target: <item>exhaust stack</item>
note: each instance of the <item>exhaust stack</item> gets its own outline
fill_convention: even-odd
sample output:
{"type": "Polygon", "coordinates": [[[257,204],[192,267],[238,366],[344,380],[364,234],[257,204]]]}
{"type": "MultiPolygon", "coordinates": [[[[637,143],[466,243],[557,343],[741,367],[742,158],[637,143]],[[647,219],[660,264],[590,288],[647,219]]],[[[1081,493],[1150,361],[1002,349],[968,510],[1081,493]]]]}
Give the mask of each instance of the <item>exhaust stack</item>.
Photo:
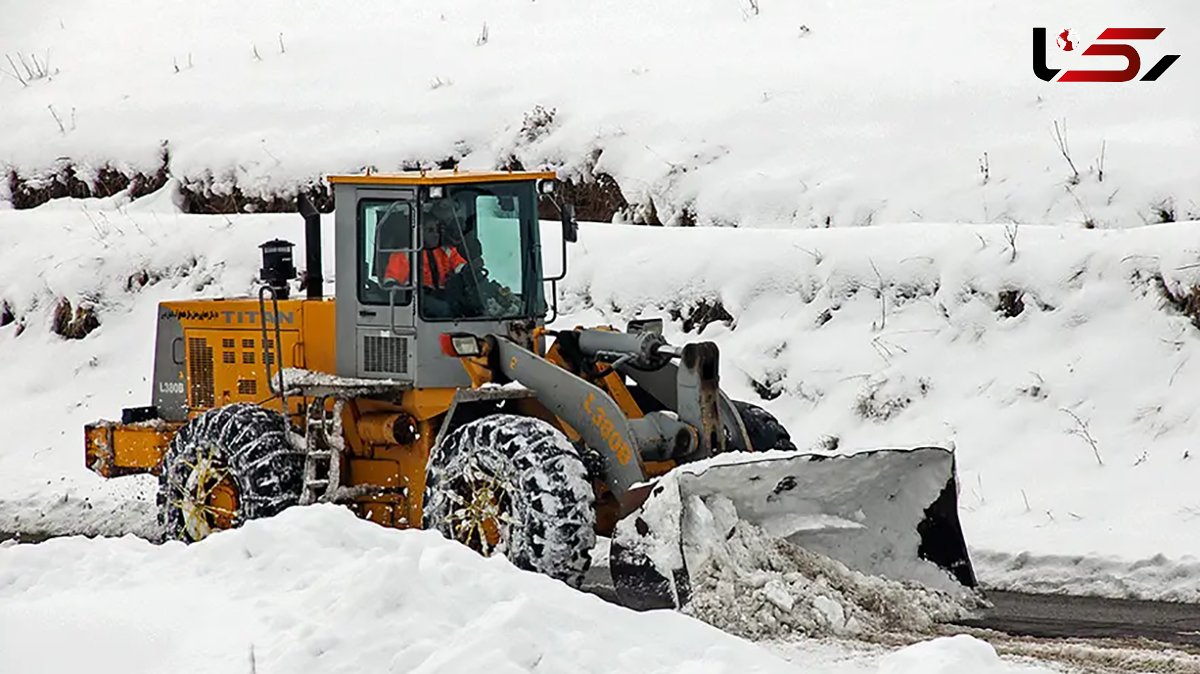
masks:
{"type": "Polygon", "coordinates": [[[300,194],[297,199],[298,209],[304,220],[305,226],[305,245],[306,261],[305,284],[307,291],[306,295],[308,299],[314,300],[323,298],[322,254],[320,226],[320,214],[306,195],[300,194]]]}

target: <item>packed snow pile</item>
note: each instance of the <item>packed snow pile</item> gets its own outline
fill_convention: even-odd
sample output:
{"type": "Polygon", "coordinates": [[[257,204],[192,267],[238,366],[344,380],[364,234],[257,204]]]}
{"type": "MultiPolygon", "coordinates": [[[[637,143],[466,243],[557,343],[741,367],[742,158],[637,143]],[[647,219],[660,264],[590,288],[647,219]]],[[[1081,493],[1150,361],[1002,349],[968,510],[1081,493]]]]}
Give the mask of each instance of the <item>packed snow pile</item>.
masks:
{"type": "Polygon", "coordinates": [[[36,190],[57,173],[88,184],[114,181],[110,172],[156,174],[167,149],[166,170],[188,185],[240,198],[274,194],[330,173],[456,162],[467,168],[555,166],[568,178],[610,174],[631,206],[625,217],[668,223],[838,227],[901,221],[1021,222],[1122,227],[1197,217],[1200,209],[1200,164],[1184,160],[1200,152],[1200,96],[1192,47],[1198,40],[1195,3],[1185,1],[1077,0],[970,3],[947,0],[798,3],[749,0],[590,0],[585,7],[562,0],[433,0],[415,5],[382,0],[295,2],[281,0],[141,3],[136,0],[14,2],[0,24],[0,42],[10,60],[0,59],[0,169],[13,169],[36,190]],[[1030,64],[1032,28],[1047,27],[1049,68],[1114,68],[1121,62],[1080,55],[1109,26],[1165,26],[1162,36],[1138,45],[1144,71],[1165,54],[1184,55],[1157,82],[1050,84],[1035,77],[1030,64]],[[1076,48],[1066,53],[1053,40],[1066,28],[1076,48]]]}
{"type": "Polygon", "coordinates": [[[889,632],[924,633],[937,624],[968,616],[970,608],[946,593],[855,572],[836,561],[766,534],[759,527],[739,521],[732,528],[732,534],[692,577],[698,580],[686,612],[726,631],[753,639],[785,638],[791,635],[828,636],[880,635],[889,632]]]}
{"type": "Polygon", "coordinates": [[[537,574],[517,570],[502,558],[485,558],[432,532],[390,530],[361,520],[335,505],[294,509],[188,546],[176,542],[157,546],[132,537],[112,539],[61,538],[35,545],[0,544],[0,645],[5,671],[135,674],[142,672],[568,672],[778,672],[928,674],[957,663],[961,671],[1013,674],[1034,669],[1002,662],[990,647],[971,638],[938,639],[880,657],[835,660],[795,645],[792,664],[753,644],[672,611],[633,613],[537,574]]]}

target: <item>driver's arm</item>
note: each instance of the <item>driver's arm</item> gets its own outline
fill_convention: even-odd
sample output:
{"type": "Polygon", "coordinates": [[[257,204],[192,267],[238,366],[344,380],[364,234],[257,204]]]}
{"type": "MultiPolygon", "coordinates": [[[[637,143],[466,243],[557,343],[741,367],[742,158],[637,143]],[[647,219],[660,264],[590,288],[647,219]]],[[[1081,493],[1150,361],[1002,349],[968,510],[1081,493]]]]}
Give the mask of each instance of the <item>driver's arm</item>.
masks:
{"type": "Polygon", "coordinates": [[[381,282],[388,279],[394,280],[401,285],[407,285],[410,274],[410,264],[407,252],[394,252],[389,255],[388,262],[384,273],[381,282]]]}
{"type": "Polygon", "coordinates": [[[466,267],[468,263],[465,257],[462,256],[457,246],[450,247],[450,252],[447,256],[447,260],[452,273],[457,273],[466,267]]]}

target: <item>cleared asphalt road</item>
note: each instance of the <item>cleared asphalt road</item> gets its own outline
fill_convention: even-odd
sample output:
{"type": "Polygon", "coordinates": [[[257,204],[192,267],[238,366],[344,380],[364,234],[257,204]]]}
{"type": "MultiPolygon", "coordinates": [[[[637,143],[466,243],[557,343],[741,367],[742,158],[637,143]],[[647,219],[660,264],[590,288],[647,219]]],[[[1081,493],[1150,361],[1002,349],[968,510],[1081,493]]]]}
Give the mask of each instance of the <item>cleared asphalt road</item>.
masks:
{"type": "MultiPolygon", "coordinates": [[[[1168,643],[1200,647],[1200,604],[1188,604],[992,591],[987,591],[986,596],[994,608],[982,610],[976,618],[959,622],[963,626],[993,630],[1020,637],[1099,639],[1148,639],[1168,643]]],[[[583,589],[608,601],[617,602],[606,567],[593,567],[587,575],[583,589]]]]}
{"type": "Polygon", "coordinates": [[[962,625],[991,629],[1013,635],[1056,638],[1143,638],[1177,644],[1200,646],[1200,605],[1128,600],[990,591],[985,594],[994,607],[983,612],[977,619],[962,621],[962,625]]]}

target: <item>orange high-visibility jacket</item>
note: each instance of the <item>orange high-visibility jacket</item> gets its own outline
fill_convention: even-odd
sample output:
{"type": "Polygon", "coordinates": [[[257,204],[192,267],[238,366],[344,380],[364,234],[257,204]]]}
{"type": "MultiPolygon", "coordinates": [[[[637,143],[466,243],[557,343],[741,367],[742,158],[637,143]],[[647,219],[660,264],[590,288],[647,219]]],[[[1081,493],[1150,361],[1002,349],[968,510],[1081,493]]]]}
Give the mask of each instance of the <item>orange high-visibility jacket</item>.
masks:
{"type": "MultiPolygon", "coordinates": [[[[425,250],[421,251],[425,263],[423,267],[422,279],[424,287],[437,288],[443,287],[453,273],[458,271],[467,264],[466,259],[453,246],[441,246],[431,251],[425,250]]],[[[409,256],[405,253],[391,253],[383,278],[390,278],[402,284],[407,284],[410,274],[409,256]]]]}

